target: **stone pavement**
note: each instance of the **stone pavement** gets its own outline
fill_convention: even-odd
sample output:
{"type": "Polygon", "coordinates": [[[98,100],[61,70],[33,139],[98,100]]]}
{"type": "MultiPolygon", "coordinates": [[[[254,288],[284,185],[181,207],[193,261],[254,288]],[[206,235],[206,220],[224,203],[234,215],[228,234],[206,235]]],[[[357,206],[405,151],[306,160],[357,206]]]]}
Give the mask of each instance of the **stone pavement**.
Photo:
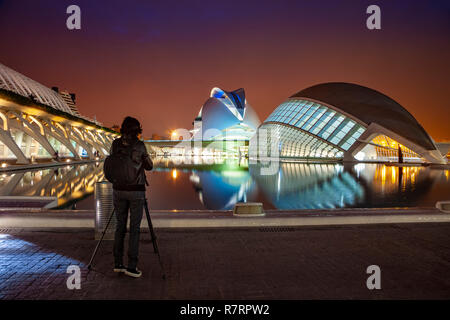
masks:
{"type": "Polygon", "coordinates": [[[112,242],[104,241],[94,263],[94,271],[88,272],[86,266],[96,243],[91,229],[55,229],[51,230],[9,229],[0,229],[0,299],[7,299],[433,299],[450,299],[450,223],[428,223],[424,224],[401,224],[334,226],[236,228],[204,229],[157,229],[161,255],[168,278],[162,281],[159,265],[147,232],[141,235],[140,268],[143,272],[143,278],[135,279],[112,273],[112,242]],[[368,290],[366,286],[366,267],[374,264],[381,267],[381,290],[368,290]],[[81,266],[81,290],[67,290],[66,281],[70,274],[66,273],[67,267],[74,264],[81,266]]]}

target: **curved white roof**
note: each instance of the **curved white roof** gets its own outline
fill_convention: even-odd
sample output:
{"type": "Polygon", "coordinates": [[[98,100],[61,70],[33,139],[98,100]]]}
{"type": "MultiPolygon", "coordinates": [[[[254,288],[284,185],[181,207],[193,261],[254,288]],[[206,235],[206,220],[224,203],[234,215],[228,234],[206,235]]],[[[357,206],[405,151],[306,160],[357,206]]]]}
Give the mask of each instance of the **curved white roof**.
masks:
{"type": "Polygon", "coordinates": [[[256,113],[248,103],[245,97],[244,89],[239,89],[234,91],[228,92],[218,88],[213,88],[210,95],[210,98],[206,101],[201,110],[202,126],[202,139],[211,139],[226,134],[229,139],[239,137],[243,139],[248,139],[252,136],[259,125],[260,121],[256,113]]]}
{"type": "Polygon", "coordinates": [[[335,83],[323,83],[305,89],[291,96],[291,98],[309,98],[327,103],[327,104],[338,108],[360,120],[368,125],[373,122],[377,123],[388,129],[413,142],[427,150],[437,150],[433,140],[415,118],[403,107],[395,101],[387,96],[375,90],[355,84],[334,82],[335,83]]]}
{"type": "Polygon", "coordinates": [[[47,87],[15,71],[0,63],[0,88],[13,92],[25,97],[33,97],[36,101],[61,111],[77,116],[69,107],[62,97],[58,93],[47,87]]]}

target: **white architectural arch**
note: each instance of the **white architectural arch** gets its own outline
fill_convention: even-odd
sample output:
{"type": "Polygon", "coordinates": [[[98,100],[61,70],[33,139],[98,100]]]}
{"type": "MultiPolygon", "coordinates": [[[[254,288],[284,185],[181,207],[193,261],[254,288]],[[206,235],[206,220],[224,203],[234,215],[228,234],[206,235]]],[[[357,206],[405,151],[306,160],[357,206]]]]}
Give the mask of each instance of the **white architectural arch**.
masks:
{"type": "Polygon", "coordinates": [[[279,105],[258,129],[257,134],[250,142],[250,157],[262,157],[301,158],[322,160],[365,161],[383,162],[388,161],[395,162],[400,160],[400,153],[404,162],[421,162],[441,164],[447,163],[445,157],[438,149],[435,142],[418,122],[408,111],[395,101],[378,91],[354,84],[346,83],[324,83],[307,88],[295,94],[279,105]]]}
{"type": "Polygon", "coordinates": [[[97,121],[89,119],[80,115],[73,101],[69,101],[72,94],[64,93],[60,94],[58,90],[53,90],[5,66],[0,63],[0,161],[14,161],[19,164],[26,164],[32,160],[51,159],[58,153],[59,158],[87,159],[96,159],[97,155],[101,157],[108,155],[112,142],[119,134],[102,126],[97,121]]]}

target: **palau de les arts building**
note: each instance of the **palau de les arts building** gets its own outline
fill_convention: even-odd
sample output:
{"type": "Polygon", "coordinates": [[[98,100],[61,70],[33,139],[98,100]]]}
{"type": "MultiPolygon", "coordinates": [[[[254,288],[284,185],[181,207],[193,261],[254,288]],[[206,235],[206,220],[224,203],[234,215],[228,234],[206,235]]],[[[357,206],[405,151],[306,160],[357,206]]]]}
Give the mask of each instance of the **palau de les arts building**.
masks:
{"type": "Polygon", "coordinates": [[[279,105],[261,125],[256,114],[247,102],[244,90],[240,89],[230,92],[215,87],[194,121],[193,139],[208,140],[249,140],[249,157],[254,158],[267,158],[322,160],[363,162],[397,162],[400,147],[404,162],[428,163],[446,164],[448,160],[441,153],[433,140],[419,123],[406,109],[389,97],[377,91],[359,85],[347,83],[323,83],[305,89],[293,95],[279,105]]]}
{"type": "Polygon", "coordinates": [[[246,99],[244,89],[238,89],[234,91],[228,92],[218,88],[213,88],[211,92],[210,97],[203,105],[193,123],[194,129],[191,131],[193,140],[209,140],[213,141],[222,140],[250,140],[254,135],[260,123],[260,121],[256,113],[248,103],[246,99]]]}

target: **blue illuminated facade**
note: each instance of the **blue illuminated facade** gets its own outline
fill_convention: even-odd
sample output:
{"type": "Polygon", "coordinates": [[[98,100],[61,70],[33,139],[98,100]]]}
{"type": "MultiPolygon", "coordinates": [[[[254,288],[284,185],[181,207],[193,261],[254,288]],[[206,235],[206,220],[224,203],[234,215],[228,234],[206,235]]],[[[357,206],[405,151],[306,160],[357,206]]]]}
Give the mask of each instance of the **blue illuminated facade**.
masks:
{"type": "Polygon", "coordinates": [[[406,162],[418,162],[447,163],[431,138],[409,112],[393,100],[379,92],[359,85],[344,83],[325,83],[305,89],[294,95],[278,106],[257,130],[257,134],[250,140],[250,157],[323,159],[353,161],[398,161],[397,151],[401,148],[406,162]]]}
{"type": "Polygon", "coordinates": [[[300,157],[339,158],[343,156],[343,152],[349,149],[352,144],[360,137],[365,130],[364,126],[360,124],[348,117],[322,104],[302,99],[291,99],[281,104],[265,121],[263,127],[273,131],[280,132],[280,155],[285,156],[300,157]],[[319,139],[312,137],[316,135],[319,139]]]}
{"type": "Polygon", "coordinates": [[[211,92],[210,97],[203,105],[198,115],[194,121],[194,128],[192,131],[193,139],[198,140],[249,140],[255,134],[256,130],[260,123],[259,118],[246,100],[244,88],[239,89],[229,92],[223,90],[219,88],[213,88],[211,92]]]}

